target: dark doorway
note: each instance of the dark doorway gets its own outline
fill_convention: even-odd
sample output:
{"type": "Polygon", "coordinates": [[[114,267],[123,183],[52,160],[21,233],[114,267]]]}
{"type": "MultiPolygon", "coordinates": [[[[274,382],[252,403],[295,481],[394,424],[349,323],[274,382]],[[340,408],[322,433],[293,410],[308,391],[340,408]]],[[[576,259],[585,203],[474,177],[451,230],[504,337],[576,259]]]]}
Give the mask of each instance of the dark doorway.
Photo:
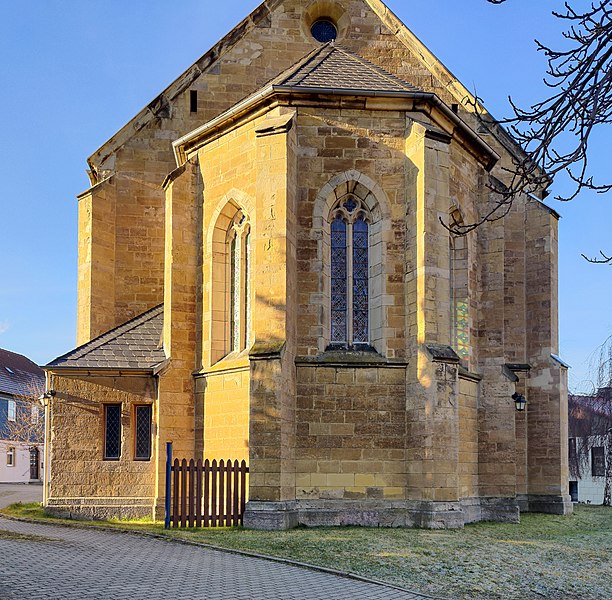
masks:
{"type": "Polygon", "coordinates": [[[571,497],[571,501],[574,502],[578,502],[578,482],[576,481],[570,481],[569,484],[569,492],[571,497]]]}
{"type": "Polygon", "coordinates": [[[40,460],[39,449],[33,446],[30,450],[30,480],[36,480],[40,479],[40,460]]]}

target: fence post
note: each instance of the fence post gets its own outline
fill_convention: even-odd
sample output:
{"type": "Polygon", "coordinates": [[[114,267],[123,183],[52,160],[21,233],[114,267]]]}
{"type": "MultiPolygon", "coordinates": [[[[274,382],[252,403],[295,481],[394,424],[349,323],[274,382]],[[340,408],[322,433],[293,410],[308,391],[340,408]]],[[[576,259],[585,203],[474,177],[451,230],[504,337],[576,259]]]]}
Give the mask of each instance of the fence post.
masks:
{"type": "Polygon", "coordinates": [[[165,516],[164,529],[170,529],[171,507],[171,484],[172,464],[173,446],[172,442],[166,442],[166,475],[165,498],[165,516]]]}

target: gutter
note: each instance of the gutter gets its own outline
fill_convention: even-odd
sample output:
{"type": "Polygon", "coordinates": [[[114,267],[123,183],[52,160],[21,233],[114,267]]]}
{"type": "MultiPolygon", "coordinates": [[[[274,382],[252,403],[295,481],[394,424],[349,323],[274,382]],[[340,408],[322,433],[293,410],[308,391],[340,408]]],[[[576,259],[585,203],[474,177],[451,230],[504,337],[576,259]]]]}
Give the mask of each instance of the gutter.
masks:
{"type": "Polygon", "coordinates": [[[98,367],[86,367],[64,366],[46,366],[42,368],[50,375],[67,376],[75,375],[91,377],[100,376],[137,377],[148,376],[152,376],[156,375],[156,370],[157,364],[155,366],[143,369],[144,368],[98,367]]]}
{"type": "MultiPolygon", "coordinates": [[[[484,141],[456,114],[434,93],[409,91],[383,92],[372,90],[350,90],[334,88],[298,88],[271,84],[264,88],[256,94],[247,98],[222,114],[173,142],[173,149],[176,161],[179,167],[186,162],[187,152],[195,150],[205,143],[197,143],[215,130],[225,125],[234,123],[265,101],[276,95],[285,96],[307,94],[377,98],[396,98],[416,101],[410,109],[426,113],[417,103],[421,101],[436,108],[455,127],[453,134],[458,131],[488,159],[485,163],[485,167],[489,172],[499,160],[501,156],[484,141]]],[[[259,112],[264,113],[268,108],[263,106],[259,112]]]]}

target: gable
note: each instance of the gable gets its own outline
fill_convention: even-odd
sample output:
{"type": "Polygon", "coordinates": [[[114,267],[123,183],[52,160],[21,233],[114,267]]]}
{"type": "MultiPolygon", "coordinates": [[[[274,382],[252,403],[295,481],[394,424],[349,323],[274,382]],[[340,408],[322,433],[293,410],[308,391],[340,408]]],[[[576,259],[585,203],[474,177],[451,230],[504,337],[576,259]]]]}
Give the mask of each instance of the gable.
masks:
{"type": "MultiPolygon", "coordinates": [[[[298,0],[268,0],[262,4],[205,54],[113,137],[89,158],[93,184],[117,168],[113,155],[134,137],[147,137],[147,133],[137,134],[144,129],[163,130],[165,139],[178,138],[217,116],[270,81],[309,52],[321,46],[310,34],[310,24],[320,16],[330,16],[336,21],[339,31],[338,42],[349,50],[426,92],[435,93],[447,104],[462,104],[465,98],[474,98],[400,20],[380,0],[317,0],[309,3],[298,0]],[[191,91],[198,93],[198,113],[192,114],[189,109],[191,91]]],[[[470,121],[468,106],[464,118],[470,121]]],[[[513,145],[507,135],[506,146],[513,145]]]]}

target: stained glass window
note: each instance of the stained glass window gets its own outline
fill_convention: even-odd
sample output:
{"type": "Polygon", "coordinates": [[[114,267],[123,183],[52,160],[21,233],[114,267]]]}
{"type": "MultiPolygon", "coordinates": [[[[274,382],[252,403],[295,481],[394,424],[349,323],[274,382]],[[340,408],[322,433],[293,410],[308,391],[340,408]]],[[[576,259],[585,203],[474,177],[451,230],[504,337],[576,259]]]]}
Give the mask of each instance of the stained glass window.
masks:
{"type": "Polygon", "coordinates": [[[348,306],[347,291],[347,224],[339,214],[331,224],[331,338],[331,342],[347,343],[347,310],[348,306]]]}
{"type": "Polygon", "coordinates": [[[353,328],[353,343],[368,343],[368,324],[369,284],[368,271],[369,267],[368,262],[368,225],[361,215],[353,224],[353,328]]]}
{"type": "Polygon", "coordinates": [[[369,228],[366,211],[358,198],[350,196],[340,201],[332,212],[331,232],[331,343],[351,347],[356,344],[367,344],[369,340],[369,228]]]}
{"type": "MultiPolygon", "coordinates": [[[[470,354],[469,293],[468,254],[467,239],[463,236],[450,236],[449,241],[450,265],[450,283],[451,295],[450,299],[451,313],[451,338],[453,347],[461,359],[469,362],[470,354]]],[[[451,221],[460,224],[463,220],[456,210],[451,216],[451,221]]]]}
{"type": "Polygon", "coordinates": [[[105,431],[104,448],[104,460],[119,460],[121,452],[121,404],[110,404],[104,406],[105,431]]]}
{"type": "Polygon", "coordinates": [[[469,358],[469,326],[468,303],[462,300],[457,300],[455,303],[455,324],[456,346],[458,355],[462,358],[469,358]]]}

